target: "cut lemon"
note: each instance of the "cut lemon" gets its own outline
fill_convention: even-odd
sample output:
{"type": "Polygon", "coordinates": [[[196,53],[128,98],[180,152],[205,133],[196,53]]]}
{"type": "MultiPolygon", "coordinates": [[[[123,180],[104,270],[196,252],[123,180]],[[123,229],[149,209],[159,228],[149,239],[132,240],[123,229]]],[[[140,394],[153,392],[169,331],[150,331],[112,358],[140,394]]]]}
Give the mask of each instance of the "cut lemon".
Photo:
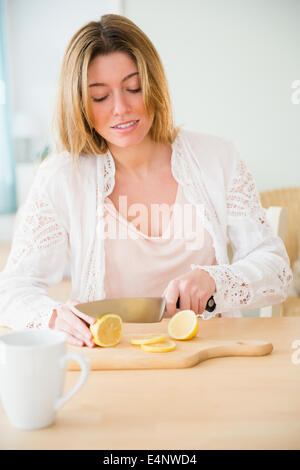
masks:
{"type": "Polygon", "coordinates": [[[162,342],[151,344],[141,344],[141,349],[142,349],[148,352],[168,352],[174,350],[176,347],[176,343],[173,341],[171,340],[167,340],[162,342]]]}
{"type": "Polygon", "coordinates": [[[196,336],[199,328],[199,324],[198,319],[194,311],[190,310],[182,310],[175,314],[170,320],[168,324],[168,333],[171,338],[178,340],[187,340],[192,338],[196,336]]]}
{"type": "Polygon", "coordinates": [[[123,326],[121,317],[115,314],[104,314],[101,318],[97,319],[95,323],[90,326],[90,330],[93,336],[93,340],[96,345],[103,347],[111,347],[116,345],[120,342],[122,335],[123,326]]]}
{"type": "Polygon", "coordinates": [[[131,340],[131,344],[136,345],[148,344],[152,344],[162,342],[165,340],[165,336],[163,335],[157,336],[159,335],[152,335],[154,336],[139,338],[132,338],[131,340]]]}

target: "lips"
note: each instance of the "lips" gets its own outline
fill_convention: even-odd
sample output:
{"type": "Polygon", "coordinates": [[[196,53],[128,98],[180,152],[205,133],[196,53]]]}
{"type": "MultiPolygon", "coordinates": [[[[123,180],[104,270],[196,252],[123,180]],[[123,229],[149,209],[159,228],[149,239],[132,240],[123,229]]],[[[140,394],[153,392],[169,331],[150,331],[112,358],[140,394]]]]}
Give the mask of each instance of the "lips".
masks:
{"type": "Polygon", "coordinates": [[[135,123],[139,121],[140,120],[130,120],[128,121],[119,123],[113,126],[112,127],[112,128],[116,128],[118,126],[128,124],[133,122],[135,123]]]}

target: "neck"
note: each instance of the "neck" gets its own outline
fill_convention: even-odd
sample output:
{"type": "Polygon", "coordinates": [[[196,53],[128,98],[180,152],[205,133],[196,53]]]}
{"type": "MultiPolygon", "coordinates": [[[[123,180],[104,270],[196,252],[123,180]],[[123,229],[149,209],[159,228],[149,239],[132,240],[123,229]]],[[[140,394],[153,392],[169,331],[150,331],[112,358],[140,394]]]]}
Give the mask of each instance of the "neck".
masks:
{"type": "Polygon", "coordinates": [[[153,141],[147,136],[143,141],[133,146],[127,147],[119,147],[109,143],[108,147],[115,161],[116,172],[120,175],[124,175],[139,179],[150,176],[154,171],[161,167],[163,163],[170,160],[172,150],[171,147],[153,141]]]}

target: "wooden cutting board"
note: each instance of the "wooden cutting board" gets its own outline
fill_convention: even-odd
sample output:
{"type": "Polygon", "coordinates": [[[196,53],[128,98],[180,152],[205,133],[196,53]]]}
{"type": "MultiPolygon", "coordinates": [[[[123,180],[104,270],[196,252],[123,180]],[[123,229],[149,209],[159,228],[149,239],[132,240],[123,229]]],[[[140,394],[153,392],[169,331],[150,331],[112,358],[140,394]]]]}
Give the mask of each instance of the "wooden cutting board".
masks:
{"type": "MultiPolygon", "coordinates": [[[[129,341],[134,337],[142,337],[154,334],[165,334],[166,339],[170,339],[167,333],[167,321],[163,320],[162,322],[153,324],[146,323],[140,324],[134,324],[124,323],[122,340],[117,346],[110,348],[102,348],[97,346],[93,348],[68,346],[68,352],[76,352],[83,355],[89,362],[92,370],[140,369],[163,369],[186,368],[194,366],[201,362],[211,358],[231,356],[263,356],[271,353],[273,349],[273,345],[267,341],[245,340],[233,340],[229,341],[221,340],[214,340],[201,338],[201,329],[199,329],[198,335],[193,339],[185,341],[176,341],[176,346],[175,350],[164,353],[159,353],[147,352],[143,350],[138,346],[133,346],[129,341]]],[[[79,365],[72,360],[68,362],[68,370],[80,370],[79,365]]]]}

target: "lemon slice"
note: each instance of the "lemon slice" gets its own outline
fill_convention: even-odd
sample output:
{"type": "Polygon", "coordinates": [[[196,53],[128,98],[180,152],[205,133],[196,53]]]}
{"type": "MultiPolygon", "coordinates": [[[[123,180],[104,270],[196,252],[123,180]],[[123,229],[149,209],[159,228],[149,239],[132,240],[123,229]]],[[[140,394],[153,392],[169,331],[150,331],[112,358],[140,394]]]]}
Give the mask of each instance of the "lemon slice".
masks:
{"type": "Polygon", "coordinates": [[[142,349],[149,352],[168,352],[174,350],[176,346],[176,344],[174,341],[170,340],[167,340],[162,342],[151,344],[141,344],[141,349],[142,349]]]}
{"type": "Polygon", "coordinates": [[[90,325],[90,330],[93,336],[93,340],[96,345],[103,347],[111,347],[116,345],[120,342],[122,335],[123,326],[121,317],[115,314],[110,313],[104,315],[100,318],[96,320],[94,324],[90,325]]]}
{"type": "Polygon", "coordinates": [[[182,310],[175,314],[170,320],[168,324],[168,333],[171,338],[178,340],[187,340],[195,337],[198,331],[199,327],[199,323],[196,314],[191,310],[182,310]]]}
{"type": "Polygon", "coordinates": [[[153,335],[153,336],[141,338],[132,338],[131,340],[131,344],[136,345],[148,344],[152,344],[162,342],[165,340],[165,336],[163,335],[157,336],[159,335],[153,335]]]}

